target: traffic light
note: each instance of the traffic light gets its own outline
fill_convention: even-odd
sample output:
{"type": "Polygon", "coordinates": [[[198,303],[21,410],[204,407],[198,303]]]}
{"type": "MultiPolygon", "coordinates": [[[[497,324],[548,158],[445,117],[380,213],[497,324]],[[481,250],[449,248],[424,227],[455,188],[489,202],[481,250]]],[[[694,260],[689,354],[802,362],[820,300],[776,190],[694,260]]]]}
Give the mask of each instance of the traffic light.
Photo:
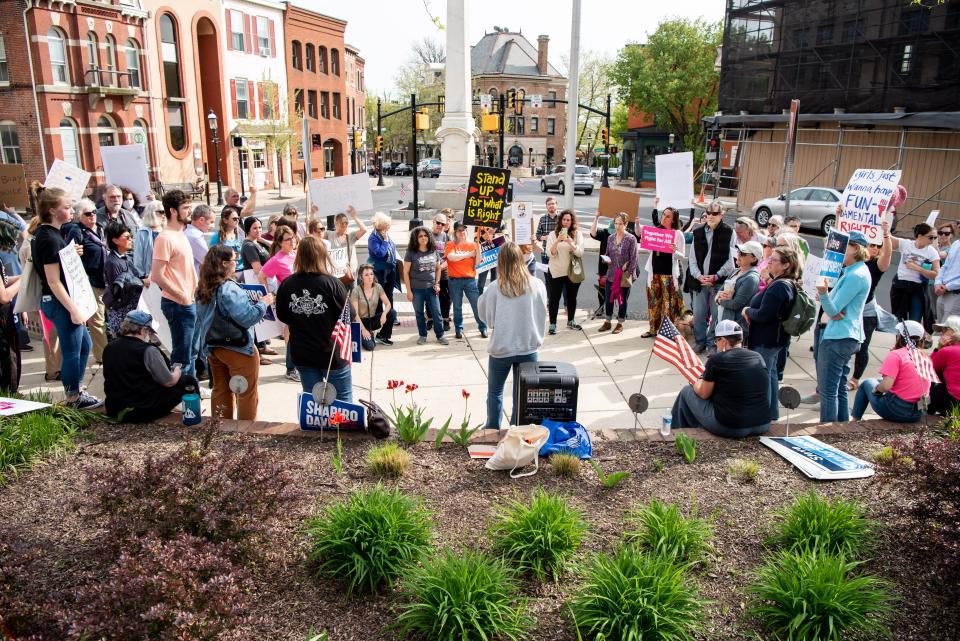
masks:
{"type": "Polygon", "coordinates": [[[609,153],[615,156],[618,152],[618,146],[616,145],[611,145],[609,149],[609,153]]]}
{"type": "Polygon", "coordinates": [[[375,151],[378,153],[382,153],[384,138],[381,134],[376,137],[375,151]]]}
{"type": "Polygon", "coordinates": [[[485,109],[481,116],[481,130],[489,132],[498,131],[500,122],[499,119],[499,114],[489,114],[485,109]]]}
{"type": "Polygon", "coordinates": [[[506,105],[505,105],[507,109],[515,108],[516,100],[516,91],[512,89],[507,91],[506,96],[506,105]]]}
{"type": "Polygon", "coordinates": [[[601,138],[605,146],[607,145],[609,141],[609,137],[608,130],[607,128],[602,128],[601,131],[601,138]]]}
{"type": "Polygon", "coordinates": [[[515,92],[515,104],[514,106],[516,115],[522,115],[523,109],[523,105],[525,98],[525,91],[521,89],[515,92]]]}
{"type": "Polygon", "coordinates": [[[429,114],[426,107],[423,107],[420,113],[417,113],[415,118],[416,126],[416,130],[426,130],[430,129],[430,123],[429,114]]]}
{"type": "Polygon", "coordinates": [[[362,130],[354,130],[353,135],[354,143],[354,147],[357,148],[361,147],[362,143],[362,130]]]}

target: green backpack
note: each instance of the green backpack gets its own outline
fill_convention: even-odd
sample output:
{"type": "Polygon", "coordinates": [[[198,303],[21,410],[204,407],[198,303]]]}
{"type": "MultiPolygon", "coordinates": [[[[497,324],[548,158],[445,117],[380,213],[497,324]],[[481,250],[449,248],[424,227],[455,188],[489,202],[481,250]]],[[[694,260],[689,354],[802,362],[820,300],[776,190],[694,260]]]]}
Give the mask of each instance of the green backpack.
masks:
{"type": "Polygon", "coordinates": [[[813,325],[816,314],[816,305],[812,299],[802,287],[792,284],[795,291],[795,298],[788,315],[781,323],[785,332],[794,337],[799,337],[810,329],[813,325]]]}

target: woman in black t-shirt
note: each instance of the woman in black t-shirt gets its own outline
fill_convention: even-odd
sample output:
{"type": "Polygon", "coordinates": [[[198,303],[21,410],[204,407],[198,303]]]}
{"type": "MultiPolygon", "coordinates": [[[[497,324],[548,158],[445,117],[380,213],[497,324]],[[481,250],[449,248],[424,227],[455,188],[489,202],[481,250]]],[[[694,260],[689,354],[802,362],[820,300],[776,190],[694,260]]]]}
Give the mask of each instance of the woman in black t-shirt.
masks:
{"type": "MultiPolygon", "coordinates": [[[[0,389],[16,393],[19,384],[21,364],[19,338],[13,315],[13,301],[19,291],[20,285],[20,276],[7,276],[2,261],[0,261],[0,389]]],[[[17,230],[13,225],[0,221],[0,246],[11,246],[16,242],[17,230]]]]}
{"type": "MultiPolygon", "coordinates": [[[[79,409],[92,409],[102,405],[102,400],[82,392],[80,388],[92,345],[91,338],[85,324],[86,320],[68,292],[65,276],[61,267],[59,252],[67,245],[60,233],[60,227],[72,218],[73,208],[70,199],[62,189],[51,188],[42,190],[38,196],[38,211],[41,223],[34,236],[32,254],[34,272],[40,280],[42,293],[40,306],[41,311],[56,327],[59,338],[62,357],[61,376],[67,403],[79,409]]],[[[78,253],[83,251],[78,245],[78,253]]]]}

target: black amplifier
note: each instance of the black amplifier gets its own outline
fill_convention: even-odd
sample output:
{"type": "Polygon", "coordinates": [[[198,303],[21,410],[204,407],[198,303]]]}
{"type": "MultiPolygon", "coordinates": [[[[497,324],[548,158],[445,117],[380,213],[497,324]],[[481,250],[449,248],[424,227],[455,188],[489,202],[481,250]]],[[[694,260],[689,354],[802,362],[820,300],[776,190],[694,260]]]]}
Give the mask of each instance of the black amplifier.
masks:
{"type": "Polygon", "coordinates": [[[518,391],[518,424],[540,423],[544,418],[564,421],[576,421],[579,380],[576,369],[572,364],[559,362],[533,362],[519,364],[518,391]]]}

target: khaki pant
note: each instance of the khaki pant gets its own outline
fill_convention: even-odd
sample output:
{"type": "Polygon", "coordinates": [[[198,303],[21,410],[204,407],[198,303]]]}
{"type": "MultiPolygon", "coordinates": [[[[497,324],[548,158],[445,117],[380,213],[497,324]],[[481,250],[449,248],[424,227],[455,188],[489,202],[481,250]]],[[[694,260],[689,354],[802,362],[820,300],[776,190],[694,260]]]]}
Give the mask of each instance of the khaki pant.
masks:
{"type": "Polygon", "coordinates": [[[92,340],[92,354],[95,360],[98,364],[102,362],[102,357],[104,349],[108,341],[106,333],[106,312],[103,300],[104,289],[92,287],[97,303],[97,310],[86,323],[92,340]]]}
{"type": "Polygon", "coordinates": [[[234,419],[234,405],[238,407],[237,416],[238,420],[255,420],[258,406],[259,351],[255,348],[250,356],[227,348],[217,347],[212,350],[208,358],[208,365],[213,385],[211,403],[211,415],[215,417],[219,414],[224,419],[234,419]],[[229,388],[229,382],[232,376],[241,376],[247,379],[247,389],[237,397],[229,388]]]}

